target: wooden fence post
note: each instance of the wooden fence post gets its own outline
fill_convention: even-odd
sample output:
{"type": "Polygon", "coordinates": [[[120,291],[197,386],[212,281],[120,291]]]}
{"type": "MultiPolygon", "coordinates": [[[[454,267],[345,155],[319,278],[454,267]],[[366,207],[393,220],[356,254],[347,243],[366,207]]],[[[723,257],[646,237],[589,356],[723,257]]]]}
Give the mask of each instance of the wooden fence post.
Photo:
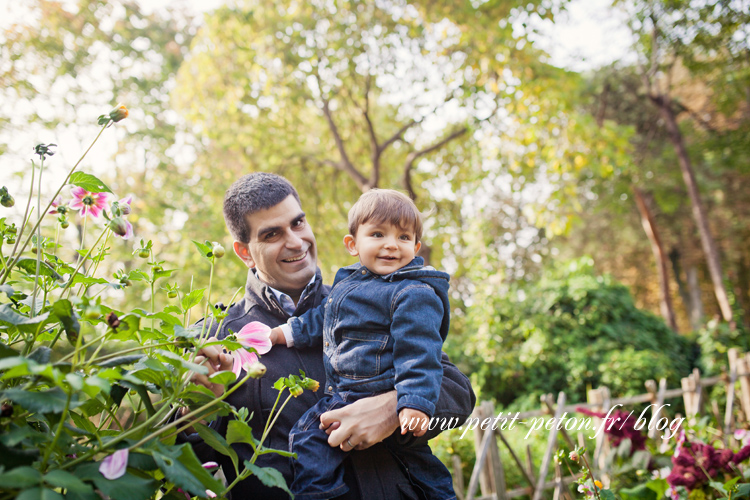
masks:
{"type": "MultiPolygon", "coordinates": [[[[537,485],[532,500],[541,500],[543,493],[546,480],[546,477],[552,457],[555,451],[557,440],[557,432],[556,425],[552,425],[548,438],[547,448],[545,452],[537,481],[537,485]]],[[[556,409],[554,417],[557,423],[563,412],[566,398],[564,392],[560,392],[558,396],[556,409]]]]}
{"type": "Polygon", "coordinates": [[[750,353],[747,353],[743,356],[738,356],[736,363],[737,376],[740,382],[740,402],[746,423],[750,421],[750,353]]]}
{"type": "Polygon", "coordinates": [[[494,420],[494,408],[492,402],[488,401],[483,401],[479,407],[475,409],[474,416],[479,418],[479,425],[474,429],[475,441],[475,448],[478,450],[486,438],[485,434],[489,433],[493,436],[487,441],[488,451],[487,459],[480,470],[479,481],[483,497],[495,494],[498,500],[505,500],[506,487],[504,471],[500,457],[496,439],[492,428],[492,424],[494,420]],[[488,418],[490,421],[489,425],[482,425],[488,418]]]}
{"type": "Polygon", "coordinates": [[[461,461],[459,456],[455,454],[451,455],[452,469],[453,480],[454,490],[456,494],[458,500],[464,500],[464,484],[461,461]]]}

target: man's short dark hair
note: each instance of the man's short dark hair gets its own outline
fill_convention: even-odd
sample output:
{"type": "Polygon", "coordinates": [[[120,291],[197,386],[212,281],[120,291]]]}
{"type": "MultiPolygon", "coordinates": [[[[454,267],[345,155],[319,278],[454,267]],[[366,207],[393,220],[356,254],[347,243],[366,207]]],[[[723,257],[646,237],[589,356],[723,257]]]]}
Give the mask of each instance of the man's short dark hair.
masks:
{"type": "Polygon", "coordinates": [[[226,192],[223,204],[223,209],[225,221],[234,239],[243,243],[249,243],[251,231],[246,218],[249,215],[262,210],[266,210],[280,203],[291,195],[301,204],[298,193],[288,180],[278,175],[264,172],[256,172],[244,176],[232,184],[226,192]]]}

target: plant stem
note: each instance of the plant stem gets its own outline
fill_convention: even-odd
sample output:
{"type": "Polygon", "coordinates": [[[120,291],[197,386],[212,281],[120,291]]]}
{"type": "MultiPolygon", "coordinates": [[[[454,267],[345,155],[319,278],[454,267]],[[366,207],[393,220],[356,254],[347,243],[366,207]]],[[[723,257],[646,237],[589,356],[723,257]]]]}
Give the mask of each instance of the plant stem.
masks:
{"type": "MultiPolygon", "coordinates": [[[[274,417],[272,422],[268,425],[266,430],[262,436],[258,445],[257,449],[261,449],[264,441],[268,434],[275,424],[279,416],[288,402],[293,397],[290,392],[287,398],[279,409],[276,413],[274,417]]],[[[257,451],[251,460],[251,463],[255,463],[255,460],[257,460],[257,451]]],[[[271,415],[273,412],[269,415],[269,420],[271,420],[271,415]]]]}
{"type": "MultiPolygon", "coordinates": [[[[66,285],[63,289],[60,295],[61,299],[65,292],[69,290],[77,273],[83,264],[89,257],[91,253],[90,249],[85,256],[79,262],[66,285]]],[[[94,248],[104,235],[108,229],[106,228],[100,235],[96,242],[94,244],[94,248]]]]}
{"type": "Polygon", "coordinates": [[[586,458],[585,454],[581,454],[581,458],[582,458],[585,464],[588,471],[589,478],[591,479],[593,489],[596,496],[597,500],[601,500],[601,498],[599,494],[599,488],[596,486],[594,477],[587,459],[586,458]]]}
{"type": "Polygon", "coordinates": [[[87,364],[87,365],[100,363],[104,361],[118,357],[122,355],[130,352],[134,352],[147,349],[151,349],[157,347],[178,345],[178,342],[164,342],[166,343],[154,344],[156,345],[141,346],[119,351],[116,353],[106,355],[96,359],[90,359],[87,364]]]}
{"type": "MultiPolygon", "coordinates": [[[[40,266],[41,256],[43,251],[43,247],[41,237],[41,225],[37,223],[37,233],[36,246],[37,250],[36,255],[36,271],[32,296],[31,313],[32,317],[36,316],[36,309],[35,307],[38,290],[40,266]]],[[[41,156],[39,179],[37,193],[37,210],[40,215],[40,220],[43,216],[41,213],[41,190],[45,155],[41,156]]],[[[32,190],[33,188],[33,181],[32,183],[32,190]]]]}
{"type": "MultiPolygon", "coordinates": [[[[46,213],[52,205],[52,203],[57,197],[67,183],[71,176],[97,141],[107,126],[112,123],[111,121],[102,126],[102,127],[97,135],[94,139],[89,147],[82,155],[76,163],[71,169],[55,194],[51,198],[49,203],[45,209],[40,215],[35,226],[33,228],[31,232],[33,234],[37,227],[41,222],[43,217],[43,213],[46,213]]],[[[22,246],[20,251],[10,266],[8,266],[8,271],[5,273],[0,281],[0,285],[5,283],[9,277],[10,271],[20,258],[21,254],[29,243],[31,236],[29,236],[22,246]]],[[[20,233],[19,238],[17,241],[20,241],[20,233]]],[[[33,188],[33,180],[32,182],[32,190],[33,188]]]]}
{"type": "MultiPolygon", "coordinates": [[[[16,254],[19,245],[26,226],[28,222],[27,218],[30,218],[29,210],[33,196],[33,191],[35,175],[35,164],[32,159],[32,175],[30,187],[30,191],[21,225],[18,231],[16,242],[10,255],[8,260],[12,260],[16,254]]],[[[5,281],[5,277],[9,276],[13,263],[7,269],[6,273],[4,276],[3,282],[5,281]]],[[[23,252],[22,248],[21,252],[23,252]]]]}
{"type": "Polygon", "coordinates": [[[45,471],[49,457],[51,453],[56,447],[58,441],[63,433],[63,427],[66,420],[72,396],[72,390],[67,396],[66,403],[57,428],[54,436],[52,444],[46,449],[43,459],[41,467],[40,467],[42,471],[45,471]]]}

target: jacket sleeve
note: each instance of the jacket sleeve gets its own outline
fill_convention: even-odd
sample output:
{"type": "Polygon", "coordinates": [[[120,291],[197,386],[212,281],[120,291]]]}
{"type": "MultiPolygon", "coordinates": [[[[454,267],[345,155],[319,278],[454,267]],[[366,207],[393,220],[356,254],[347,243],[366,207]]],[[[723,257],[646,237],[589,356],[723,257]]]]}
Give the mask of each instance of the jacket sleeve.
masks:
{"type": "Polygon", "coordinates": [[[322,304],[309,310],[300,316],[291,318],[287,321],[292,330],[292,334],[295,348],[307,348],[322,345],[323,328],[325,315],[325,304],[322,304]]]}
{"type": "Polygon", "coordinates": [[[409,284],[394,295],[391,307],[391,334],[394,341],[393,350],[395,374],[395,386],[398,402],[397,411],[406,408],[412,408],[423,412],[429,416],[434,414],[443,375],[441,360],[442,339],[440,335],[440,328],[444,312],[442,301],[428,284],[409,284]]]}

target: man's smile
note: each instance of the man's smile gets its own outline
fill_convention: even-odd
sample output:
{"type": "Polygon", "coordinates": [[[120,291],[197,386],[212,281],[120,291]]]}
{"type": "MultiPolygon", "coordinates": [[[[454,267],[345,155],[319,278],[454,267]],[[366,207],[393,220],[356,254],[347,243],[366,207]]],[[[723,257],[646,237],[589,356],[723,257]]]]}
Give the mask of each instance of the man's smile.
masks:
{"type": "Polygon", "coordinates": [[[308,253],[306,250],[305,252],[298,256],[292,257],[286,259],[282,259],[283,262],[288,263],[298,262],[298,261],[302,260],[307,257],[308,253]]]}

